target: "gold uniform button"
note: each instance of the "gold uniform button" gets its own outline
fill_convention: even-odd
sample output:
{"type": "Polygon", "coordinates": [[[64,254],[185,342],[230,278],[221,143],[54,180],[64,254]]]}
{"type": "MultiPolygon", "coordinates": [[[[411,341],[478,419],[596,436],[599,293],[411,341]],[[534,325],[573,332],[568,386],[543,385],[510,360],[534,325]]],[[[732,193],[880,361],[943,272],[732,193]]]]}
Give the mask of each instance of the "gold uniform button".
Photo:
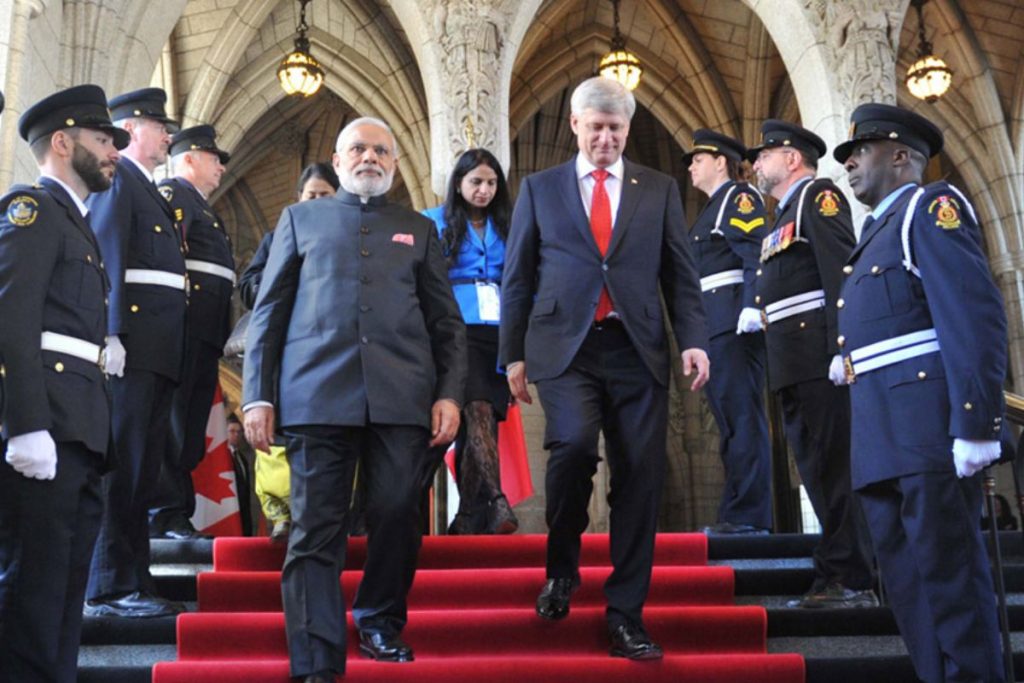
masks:
{"type": "Polygon", "coordinates": [[[761,276],[763,271],[761,270],[763,269],[758,269],[756,272],[756,276],[761,276]]]}
{"type": "Polygon", "coordinates": [[[197,283],[193,285],[193,289],[196,290],[200,290],[200,284],[197,283]]]}
{"type": "Polygon", "coordinates": [[[214,222],[213,225],[214,228],[218,228],[220,227],[218,222],[214,222]]]}
{"type": "Polygon", "coordinates": [[[88,263],[92,263],[92,256],[88,254],[86,256],[86,260],[88,263]]]}
{"type": "Polygon", "coordinates": [[[155,227],[154,225],[154,231],[158,233],[162,232],[162,228],[160,225],[156,225],[155,227]]]}
{"type": "Polygon", "coordinates": [[[139,306],[134,304],[130,306],[130,311],[133,313],[137,313],[139,310],[139,306]]]}
{"type": "Polygon", "coordinates": [[[758,304],[761,302],[761,298],[760,295],[756,295],[758,296],[755,296],[755,303],[759,303],[758,304]]]}
{"type": "Polygon", "coordinates": [[[800,322],[799,327],[802,329],[806,328],[806,322],[802,322],[804,321],[800,322]]]}
{"type": "Polygon", "coordinates": [[[836,304],[837,308],[841,309],[845,306],[845,302],[842,298],[838,299],[836,304]]]}
{"type": "Polygon", "coordinates": [[[64,371],[64,364],[59,361],[55,363],[54,368],[56,372],[60,373],[64,371]]]}
{"type": "Polygon", "coordinates": [[[848,275],[852,274],[853,270],[853,266],[851,265],[847,265],[842,268],[844,269],[843,270],[844,274],[848,275]]]}
{"type": "Polygon", "coordinates": [[[919,380],[923,380],[927,378],[927,373],[924,371],[920,371],[916,374],[919,380]]]}
{"type": "Polygon", "coordinates": [[[871,267],[871,272],[872,274],[876,274],[881,271],[880,270],[880,266],[875,265],[871,267]]]}
{"type": "Polygon", "coordinates": [[[967,411],[972,411],[973,407],[972,403],[968,402],[967,401],[964,405],[964,409],[967,411]]]}
{"type": "Polygon", "coordinates": [[[843,347],[845,344],[845,336],[841,335],[840,334],[837,338],[837,343],[839,347],[843,347]]]}

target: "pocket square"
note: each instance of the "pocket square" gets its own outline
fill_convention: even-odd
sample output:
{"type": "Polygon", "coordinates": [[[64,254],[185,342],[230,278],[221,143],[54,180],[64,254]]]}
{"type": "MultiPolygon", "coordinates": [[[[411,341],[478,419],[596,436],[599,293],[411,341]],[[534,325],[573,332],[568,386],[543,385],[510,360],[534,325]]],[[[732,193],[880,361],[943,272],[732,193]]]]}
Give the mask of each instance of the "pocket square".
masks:
{"type": "Polygon", "coordinates": [[[392,241],[404,244],[410,246],[414,246],[414,236],[411,234],[399,233],[392,236],[392,241]]]}

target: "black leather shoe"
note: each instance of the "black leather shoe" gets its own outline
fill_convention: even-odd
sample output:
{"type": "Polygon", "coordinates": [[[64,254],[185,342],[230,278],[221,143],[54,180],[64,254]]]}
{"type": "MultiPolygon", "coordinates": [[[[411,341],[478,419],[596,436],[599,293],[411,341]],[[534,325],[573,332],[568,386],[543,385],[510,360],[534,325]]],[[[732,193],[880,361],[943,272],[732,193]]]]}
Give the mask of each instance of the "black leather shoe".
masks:
{"type": "Polygon", "coordinates": [[[746,524],[735,524],[728,522],[720,522],[713,525],[702,527],[701,532],[708,536],[721,535],[766,535],[770,532],[768,529],[746,524]]]}
{"type": "Polygon", "coordinates": [[[302,683],[334,683],[335,679],[334,675],[329,672],[320,672],[308,675],[302,679],[302,683]]]}
{"type": "Polygon", "coordinates": [[[549,620],[559,620],[565,618],[569,613],[571,595],[577,590],[579,583],[577,579],[563,578],[551,578],[545,583],[536,601],[536,611],[539,617],[549,620]]]}
{"type": "Polygon", "coordinates": [[[379,632],[360,632],[360,644],[359,648],[362,654],[377,661],[392,662],[410,662],[415,660],[412,648],[408,645],[397,635],[391,635],[379,632]]]}
{"type": "Polygon", "coordinates": [[[85,616],[107,616],[127,618],[150,618],[174,616],[185,611],[184,607],[178,603],[140,591],[129,593],[114,597],[86,601],[82,611],[85,616]]]}
{"type": "Polygon", "coordinates": [[[880,602],[872,589],[856,590],[848,588],[838,582],[828,584],[824,589],[818,590],[813,589],[803,596],[787,601],[787,607],[808,609],[831,608],[843,609],[848,608],[855,608],[878,607],[880,602]]]}
{"type": "Polygon", "coordinates": [[[631,624],[623,624],[610,631],[610,655],[614,657],[622,657],[634,660],[651,660],[663,658],[663,649],[651,640],[642,626],[631,624]]]}

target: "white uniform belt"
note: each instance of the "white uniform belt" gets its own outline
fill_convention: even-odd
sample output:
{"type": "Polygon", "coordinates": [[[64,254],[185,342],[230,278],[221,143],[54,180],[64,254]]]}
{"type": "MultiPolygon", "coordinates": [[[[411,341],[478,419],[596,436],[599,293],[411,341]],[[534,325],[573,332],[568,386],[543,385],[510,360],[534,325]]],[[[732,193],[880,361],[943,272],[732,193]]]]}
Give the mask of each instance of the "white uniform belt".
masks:
{"type": "Polygon", "coordinates": [[[139,284],[164,286],[183,291],[187,289],[186,277],[184,275],[165,271],[142,269],[126,269],[125,274],[125,282],[129,284],[139,284]]]}
{"type": "Polygon", "coordinates": [[[49,351],[69,355],[97,364],[102,367],[102,348],[96,344],[70,336],[52,332],[44,331],[41,335],[41,350],[49,351]]]}
{"type": "Polygon", "coordinates": [[[700,283],[702,292],[706,292],[714,288],[743,283],[743,269],[736,269],[721,272],[701,278],[700,283]]]}
{"type": "Polygon", "coordinates": [[[232,269],[213,263],[205,261],[190,259],[185,259],[186,268],[190,271],[200,272],[220,277],[230,281],[234,286],[236,276],[232,269]]]}
{"type": "Polygon", "coordinates": [[[935,328],[930,328],[880,341],[851,351],[849,356],[854,374],[858,375],[912,358],[940,351],[935,328]]]}
{"type": "Polygon", "coordinates": [[[792,296],[769,304],[765,308],[765,313],[768,323],[773,323],[800,313],[825,307],[825,295],[824,290],[816,290],[792,296]]]}

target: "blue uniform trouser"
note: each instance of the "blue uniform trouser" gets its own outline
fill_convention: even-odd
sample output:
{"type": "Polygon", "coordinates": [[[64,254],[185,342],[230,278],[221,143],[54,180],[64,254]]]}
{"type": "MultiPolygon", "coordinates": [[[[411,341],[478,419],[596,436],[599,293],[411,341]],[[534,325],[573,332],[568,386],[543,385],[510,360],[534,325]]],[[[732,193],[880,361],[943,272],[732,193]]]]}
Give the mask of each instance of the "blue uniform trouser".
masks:
{"type": "Polygon", "coordinates": [[[766,529],[772,528],[771,487],[771,452],[764,400],[765,372],[765,346],[763,333],[735,335],[732,331],[711,338],[710,359],[713,370],[707,386],[706,396],[720,432],[719,450],[725,473],[725,479],[717,521],[749,525],[766,529]]]}

